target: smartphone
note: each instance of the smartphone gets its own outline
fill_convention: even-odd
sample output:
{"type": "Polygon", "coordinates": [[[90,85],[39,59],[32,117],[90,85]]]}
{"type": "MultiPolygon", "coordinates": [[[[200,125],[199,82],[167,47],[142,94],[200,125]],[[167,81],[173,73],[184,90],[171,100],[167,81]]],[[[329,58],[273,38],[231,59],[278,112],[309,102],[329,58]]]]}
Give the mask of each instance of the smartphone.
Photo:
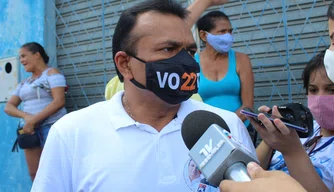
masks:
{"type": "MultiPolygon", "coordinates": [[[[266,113],[260,112],[262,113],[270,120],[273,122],[276,118],[280,119],[287,127],[294,129],[300,132],[307,133],[308,133],[308,128],[302,127],[285,122],[288,121],[283,118],[277,117],[273,115],[266,113]]],[[[257,122],[261,124],[261,121],[257,118],[259,113],[256,113],[249,108],[245,108],[241,110],[240,113],[246,115],[246,116],[251,117],[257,122]]]]}

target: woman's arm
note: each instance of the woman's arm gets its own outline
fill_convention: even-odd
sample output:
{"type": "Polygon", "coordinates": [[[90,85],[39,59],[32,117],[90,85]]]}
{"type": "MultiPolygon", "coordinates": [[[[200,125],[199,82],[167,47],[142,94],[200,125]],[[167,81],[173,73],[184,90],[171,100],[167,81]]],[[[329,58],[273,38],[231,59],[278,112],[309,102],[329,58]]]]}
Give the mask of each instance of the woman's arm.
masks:
{"type": "MultiPolygon", "coordinates": [[[[273,124],[264,114],[260,113],[257,118],[262,122],[264,126],[262,126],[255,122],[254,120],[250,119],[253,126],[258,132],[265,143],[272,148],[280,151],[283,155],[286,164],[289,171],[290,175],[300,183],[308,192],[328,192],[329,190],[326,185],[325,185],[316,171],[309,157],[306,153],[295,130],[287,128],[281,120],[275,119],[273,124]]],[[[276,116],[280,116],[280,115],[276,106],[273,106],[272,114],[276,116]]]]}
{"type": "Polygon", "coordinates": [[[256,153],[259,160],[260,164],[261,167],[266,170],[268,167],[271,156],[272,158],[273,149],[267,145],[263,140],[256,149],[256,153]]]}
{"type": "Polygon", "coordinates": [[[237,72],[239,75],[241,87],[241,98],[242,104],[240,108],[235,112],[242,121],[243,121],[247,120],[246,116],[240,113],[241,110],[246,107],[253,109],[254,103],[254,79],[253,75],[252,66],[249,58],[246,54],[240,53],[236,53],[237,65],[237,72]]]}
{"type": "MultiPolygon", "coordinates": [[[[45,119],[51,115],[55,113],[63,107],[64,107],[65,103],[65,87],[56,87],[51,89],[51,94],[53,99],[51,103],[46,106],[43,110],[32,117],[29,122],[26,122],[25,126],[32,125],[34,125],[39,122],[45,119]]],[[[48,71],[48,75],[53,75],[61,73],[56,69],[52,68],[54,69],[52,69],[48,71]]]]}
{"type": "Polygon", "coordinates": [[[286,164],[288,168],[290,175],[295,179],[309,192],[330,192],[326,185],[324,183],[321,179],[319,175],[316,171],[309,157],[305,151],[304,148],[295,148],[289,153],[282,153],[286,164]]]}
{"type": "Polygon", "coordinates": [[[53,101],[48,105],[40,112],[38,114],[34,115],[34,122],[38,123],[39,122],[45,119],[51,115],[55,113],[63,107],[64,107],[65,103],[65,87],[57,87],[50,90],[53,98],[53,101]]]}
{"type": "Polygon", "coordinates": [[[22,111],[17,108],[20,104],[22,102],[20,98],[18,96],[14,95],[13,95],[6,104],[5,109],[4,108],[5,113],[6,113],[11,116],[20,118],[24,118],[25,114],[26,115],[28,114],[22,111]]]}

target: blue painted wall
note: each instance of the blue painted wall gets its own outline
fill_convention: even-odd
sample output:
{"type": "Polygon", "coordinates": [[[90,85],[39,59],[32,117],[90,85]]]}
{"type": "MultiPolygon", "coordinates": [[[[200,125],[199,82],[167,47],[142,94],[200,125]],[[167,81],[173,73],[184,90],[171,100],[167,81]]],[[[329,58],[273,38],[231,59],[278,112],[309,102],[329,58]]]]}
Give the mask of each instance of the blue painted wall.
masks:
{"type": "MultiPolygon", "coordinates": [[[[0,59],[9,57],[18,56],[19,47],[23,44],[29,42],[34,41],[44,45],[44,0],[0,0],[0,27],[1,25],[0,34],[0,59]]],[[[4,109],[5,103],[0,103],[0,169],[1,167],[0,176],[0,192],[23,192],[30,191],[31,183],[27,169],[23,151],[21,149],[19,153],[12,153],[11,150],[16,134],[15,133],[19,119],[10,117],[4,113],[4,109]]],[[[23,68],[20,65],[20,80],[30,75],[24,72],[23,68]]]]}

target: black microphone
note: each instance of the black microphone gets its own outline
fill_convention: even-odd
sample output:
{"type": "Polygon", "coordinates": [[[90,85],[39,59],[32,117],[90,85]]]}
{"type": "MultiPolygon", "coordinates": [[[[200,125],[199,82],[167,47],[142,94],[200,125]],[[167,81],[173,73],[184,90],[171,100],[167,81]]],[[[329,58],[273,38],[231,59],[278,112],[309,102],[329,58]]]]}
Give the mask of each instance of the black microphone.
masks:
{"type": "Polygon", "coordinates": [[[184,142],[190,151],[189,155],[193,160],[209,183],[214,186],[218,186],[222,180],[228,179],[236,181],[249,181],[251,180],[247,172],[246,165],[250,162],[259,162],[242,143],[234,139],[225,121],[218,115],[209,111],[199,110],[191,113],[186,117],[182,125],[181,132],[184,142]]]}
{"type": "Polygon", "coordinates": [[[184,120],[182,125],[181,132],[184,142],[188,149],[191,149],[195,144],[198,140],[204,133],[207,129],[209,127],[213,124],[219,125],[219,126],[224,128],[226,131],[230,132],[230,130],[227,125],[225,121],[218,115],[214,113],[208,111],[202,110],[196,110],[187,115],[184,120]]]}

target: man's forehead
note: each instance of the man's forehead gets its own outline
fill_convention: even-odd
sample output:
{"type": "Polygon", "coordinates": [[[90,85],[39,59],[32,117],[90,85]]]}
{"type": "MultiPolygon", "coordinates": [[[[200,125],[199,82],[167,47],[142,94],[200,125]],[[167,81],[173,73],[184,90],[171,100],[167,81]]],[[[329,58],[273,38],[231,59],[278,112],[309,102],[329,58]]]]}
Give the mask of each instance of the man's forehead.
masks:
{"type": "Polygon", "coordinates": [[[164,45],[168,46],[175,46],[177,47],[182,46],[191,47],[195,42],[192,34],[190,28],[186,23],[185,20],[175,15],[169,14],[160,13],[155,11],[150,11],[138,15],[137,21],[135,26],[132,31],[132,35],[139,37],[138,40],[150,46],[158,47],[159,46],[163,47],[164,45]],[[172,45],[170,42],[176,42],[172,45]]]}
{"type": "Polygon", "coordinates": [[[140,32],[142,32],[150,34],[154,34],[164,32],[172,29],[175,31],[184,31],[184,33],[188,32],[188,28],[190,32],[190,28],[187,27],[185,20],[175,15],[161,13],[153,11],[149,11],[141,14],[138,16],[135,28],[140,32]]]}
{"type": "MultiPolygon", "coordinates": [[[[163,13],[156,11],[148,11],[143,13],[142,13],[137,16],[137,23],[139,23],[142,25],[149,25],[156,22],[159,22],[159,20],[166,20],[171,19],[171,18],[175,20],[179,20],[181,22],[185,22],[185,19],[183,19],[176,15],[168,13],[163,13]]],[[[171,22],[166,22],[169,23],[171,22]]],[[[165,23],[164,21],[163,23],[165,23]]]]}

